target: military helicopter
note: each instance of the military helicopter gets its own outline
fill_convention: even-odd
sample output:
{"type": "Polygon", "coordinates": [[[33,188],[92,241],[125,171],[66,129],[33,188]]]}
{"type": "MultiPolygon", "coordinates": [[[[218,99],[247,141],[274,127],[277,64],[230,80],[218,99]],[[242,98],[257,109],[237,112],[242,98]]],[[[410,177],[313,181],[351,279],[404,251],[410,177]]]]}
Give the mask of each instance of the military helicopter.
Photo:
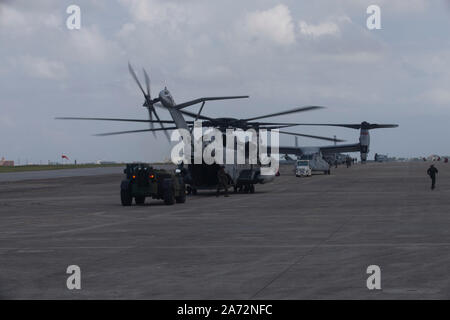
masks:
{"type": "MultiPolygon", "coordinates": [[[[202,121],[202,126],[217,128],[224,132],[227,128],[252,129],[258,131],[262,129],[271,130],[296,126],[298,123],[271,122],[260,121],[258,120],[284,115],[322,109],[322,106],[306,106],[260,116],[242,119],[230,118],[214,118],[202,115],[206,101],[240,99],[250,98],[245,95],[234,96],[204,97],[177,104],[167,87],[160,91],[157,98],[152,98],[150,80],[147,71],[143,69],[146,88],[143,87],[130,63],[127,65],[130,73],[144,96],[143,106],[148,110],[148,119],[99,118],[73,117],[56,117],[60,120],[87,120],[133,122],[148,123],[151,127],[147,129],[131,130],[96,134],[96,136],[106,136],[145,132],[152,132],[163,131],[170,142],[168,130],[184,129],[192,131],[195,121],[202,121]],[[155,107],[166,109],[170,114],[172,120],[161,120],[155,107]],[[187,107],[202,103],[197,114],[183,109],[187,107]],[[185,116],[190,118],[194,120],[186,120],[185,116]],[[155,124],[160,126],[156,129],[155,124]]],[[[274,177],[261,175],[260,165],[248,165],[226,164],[225,170],[229,178],[229,182],[236,190],[253,193],[255,189],[255,184],[273,181],[274,177]]],[[[204,163],[200,164],[190,164],[185,168],[181,165],[178,170],[185,170],[185,181],[193,195],[199,190],[208,190],[215,189],[218,183],[217,172],[220,167],[217,163],[210,165],[204,163]]],[[[297,136],[337,142],[342,142],[343,140],[319,136],[298,133],[297,136]]]]}

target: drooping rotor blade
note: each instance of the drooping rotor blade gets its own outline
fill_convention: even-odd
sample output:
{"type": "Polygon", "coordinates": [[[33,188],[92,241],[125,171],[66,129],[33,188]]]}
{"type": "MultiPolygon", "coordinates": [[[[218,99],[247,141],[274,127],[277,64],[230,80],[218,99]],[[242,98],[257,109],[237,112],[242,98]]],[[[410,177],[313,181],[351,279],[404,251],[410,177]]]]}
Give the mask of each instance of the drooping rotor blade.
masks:
{"type": "MultiPolygon", "coordinates": [[[[184,110],[177,110],[181,113],[192,118],[197,118],[197,114],[184,110]]],[[[154,106],[168,110],[168,108],[164,106],[161,102],[158,102],[154,104],[154,106]]],[[[211,118],[206,116],[200,115],[199,114],[198,119],[205,120],[215,120],[211,118]]],[[[187,122],[189,122],[188,120],[187,122]]]]}
{"type": "Polygon", "coordinates": [[[175,105],[174,107],[180,110],[180,109],[203,102],[209,101],[220,100],[239,99],[249,98],[249,96],[226,96],[222,97],[205,97],[189,101],[179,104],[175,105]]]}
{"type": "Polygon", "coordinates": [[[291,135],[305,137],[317,139],[329,141],[338,142],[345,142],[345,140],[333,138],[331,138],[320,136],[311,135],[305,134],[295,133],[283,131],[279,131],[279,133],[291,135]]]}
{"type": "Polygon", "coordinates": [[[399,126],[396,124],[380,124],[382,125],[377,124],[373,124],[365,123],[364,122],[360,124],[328,124],[308,123],[300,123],[297,125],[304,126],[325,126],[342,127],[354,129],[361,129],[362,127],[366,129],[388,128],[394,128],[399,126]]]}
{"type": "Polygon", "coordinates": [[[172,120],[153,120],[135,119],[131,119],[111,118],[95,118],[75,117],[57,117],[54,119],[61,120],[85,120],[106,121],[112,121],[129,122],[133,122],[154,123],[161,123],[172,124],[175,122],[172,120]]]}
{"type": "Polygon", "coordinates": [[[387,128],[395,128],[399,126],[400,125],[394,124],[371,124],[370,127],[370,129],[387,128]]]}
{"type": "Polygon", "coordinates": [[[132,76],[138,85],[142,92],[145,97],[147,97],[147,95],[144,90],[139,80],[138,79],[136,74],[130,63],[128,61],[128,65],[129,71],[132,76]]]}
{"type": "Polygon", "coordinates": [[[203,115],[199,115],[185,110],[180,110],[178,111],[185,115],[195,119],[195,118],[203,120],[208,120],[213,121],[214,119],[203,115]]]}
{"type": "Polygon", "coordinates": [[[160,120],[160,119],[155,109],[156,108],[152,108],[153,112],[155,115],[155,116],[159,122],[161,127],[162,130],[163,128],[164,132],[164,133],[170,143],[170,138],[167,132],[166,130],[165,132],[165,128],[162,122],[158,120],[160,120]]]}
{"type": "Polygon", "coordinates": [[[361,128],[361,124],[327,124],[309,123],[300,123],[297,125],[302,126],[326,126],[343,127],[355,129],[359,129],[361,128]]]}
{"type": "Polygon", "coordinates": [[[277,129],[290,127],[297,126],[294,124],[283,124],[285,125],[271,126],[259,126],[256,128],[261,129],[267,129],[265,130],[277,129]]]}
{"type": "MultiPolygon", "coordinates": [[[[153,106],[152,108],[148,107],[150,108],[146,108],[148,109],[150,124],[150,129],[154,129],[154,125],[152,112],[153,106]]],[[[156,138],[156,134],[155,131],[152,131],[154,137],[156,138]]]]}
{"type": "Polygon", "coordinates": [[[266,125],[285,125],[294,126],[298,125],[298,123],[294,123],[278,122],[261,122],[257,121],[259,122],[247,122],[247,125],[263,126],[266,125]]]}
{"type": "Polygon", "coordinates": [[[148,96],[150,100],[151,98],[151,94],[150,83],[150,79],[145,69],[143,67],[143,71],[146,85],[147,93],[148,96]]]}
{"type": "Polygon", "coordinates": [[[178,128],[176,127],[171,127],[167,128],[163,128],[147,129],[137,130],[125,131],[113,132],[107,133],[95,134],[95,136],[105,136],[116,135],[132,133],[147,132],[157,131],[166,130],[174,130],[178,128]]]}
{"type": "Polygon", "coordinates": [[[318,109],[324,108],[326,107],[318,106],[308,106],[304,107],[301,107],[292,109],[285,111],[280,112],[256,117],[244,119],[246,121],[250,121],[255,120],[272,117],[289,114],[295,113],[308,111],[318,109]]]}

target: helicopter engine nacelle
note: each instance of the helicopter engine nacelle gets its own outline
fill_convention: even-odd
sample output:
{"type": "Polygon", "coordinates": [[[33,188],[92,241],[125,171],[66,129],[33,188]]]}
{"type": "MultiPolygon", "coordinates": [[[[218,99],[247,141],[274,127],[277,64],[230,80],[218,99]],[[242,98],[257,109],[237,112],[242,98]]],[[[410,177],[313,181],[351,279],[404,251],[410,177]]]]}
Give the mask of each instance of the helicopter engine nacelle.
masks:
{"type": "Polygon", "coordinates": [[[360,150],[361,162],[365,162],[367,159],[367,158],[369,151],[370,139],[369,130],[364,128],[362,128],[360,132],[360,140],[359,138],[360,144],[360,150]]]}

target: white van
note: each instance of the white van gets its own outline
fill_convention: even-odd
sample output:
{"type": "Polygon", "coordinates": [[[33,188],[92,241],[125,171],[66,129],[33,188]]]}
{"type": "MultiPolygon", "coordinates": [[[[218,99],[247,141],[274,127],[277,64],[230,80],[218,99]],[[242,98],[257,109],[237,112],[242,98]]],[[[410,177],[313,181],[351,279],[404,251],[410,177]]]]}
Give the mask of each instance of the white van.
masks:
{"type": "Polygon", "coordinates": [[[296,177],[306,176],[308,177],[312,175],[312,171],[310,165],[309,160],[297,160],[296,165],[295,171],[296,177]]]}

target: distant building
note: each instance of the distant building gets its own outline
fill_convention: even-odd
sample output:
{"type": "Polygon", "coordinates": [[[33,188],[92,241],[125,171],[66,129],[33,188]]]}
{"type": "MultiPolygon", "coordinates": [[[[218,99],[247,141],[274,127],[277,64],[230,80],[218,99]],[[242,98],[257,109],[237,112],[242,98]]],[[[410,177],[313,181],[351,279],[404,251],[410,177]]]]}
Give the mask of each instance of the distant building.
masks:
{"type": "Polygon", "coordinates": [[[97,163],[95,164],[102,165],[106,165],[115,164],[118,162],[112,161],[107,161],[99,160],[95,162],[97,163]]]}
{"type": "Polygon", "coordinates": [[[14,166],[14,161],[6,160],[5,159],[3,156],[0,161],[0,166],[14,166]]]}

